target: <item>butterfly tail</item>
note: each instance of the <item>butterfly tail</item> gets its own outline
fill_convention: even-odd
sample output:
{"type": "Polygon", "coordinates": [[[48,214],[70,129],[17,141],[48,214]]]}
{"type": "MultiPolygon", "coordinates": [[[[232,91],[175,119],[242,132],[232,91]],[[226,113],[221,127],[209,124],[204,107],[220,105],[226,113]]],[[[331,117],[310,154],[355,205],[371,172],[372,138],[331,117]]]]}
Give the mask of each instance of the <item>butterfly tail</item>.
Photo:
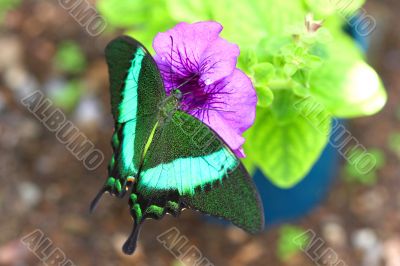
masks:
{"type": "Polygon", "coordinates": [[[101,199],[102,195],[107,191],[106,187],[103,187],[97,194],[93,200],[92,201],[90,205],[90,213],[92,213],[96,208],[101,199]]]}
{"type": "Polygon", "coordinates": [[[125,254],[129,255],[133,254],[136,249],[137,245],[137,241],[140,233],[141,225],[141,221],[137,221],[135,218],[132,231],[129,237],[124,244],[122,249],[125,254]]]}

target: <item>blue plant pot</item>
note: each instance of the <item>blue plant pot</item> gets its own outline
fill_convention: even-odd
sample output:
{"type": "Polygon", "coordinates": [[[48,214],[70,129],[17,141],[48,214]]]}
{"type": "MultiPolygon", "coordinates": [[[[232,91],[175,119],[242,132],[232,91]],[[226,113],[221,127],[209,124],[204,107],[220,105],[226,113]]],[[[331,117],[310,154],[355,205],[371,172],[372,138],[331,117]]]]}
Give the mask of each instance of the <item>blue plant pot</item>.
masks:
{"type": "Polygon", "coordinates": [[[295,186],[289,189],[281,189],[273,184],[258,170],[254,176],[254,181],[260,194],[264,209],[266,227],[269,226],[292,221],[302,217],[318,206],[328,193],[333,181],[337,175],[339,167],[339,154],[329,143],[324,150],[320,158],[306,177],[299,183],[295,186]]]}

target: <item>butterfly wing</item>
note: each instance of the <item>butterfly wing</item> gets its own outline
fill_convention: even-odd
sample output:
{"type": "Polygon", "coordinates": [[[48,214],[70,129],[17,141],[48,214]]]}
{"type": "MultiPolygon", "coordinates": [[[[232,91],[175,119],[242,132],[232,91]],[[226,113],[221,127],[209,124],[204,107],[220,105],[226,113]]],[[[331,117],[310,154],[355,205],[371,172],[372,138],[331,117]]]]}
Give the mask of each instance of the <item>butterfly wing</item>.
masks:
{"type": "Polygon", "coordinates": [[[177,216],[182,208],[188,207],[215,216],[224,218],[251,233],[262,231],[264,223],[262,207],[259,200],[259,196],[249,175],[239,160],[215,132],[199,120],[181,111],[177,111],[173,116],[170,122],[158,125],[151,144],[145,156],[143,164],[139,174],[138,181],[133,188],[130,199],[131,214],[134,219],[134,228],[131,236],[125,244],[123,250],[130,255],[134,250],[140,225],[145,218],[160,219],[166,212],[177,216]]]}
{"type": "Polygon", "coordinates": [[[165,92],[162,79],[156,64],[149,52],[137,41],[127,36],[123,36],[115,39],[108,44],[105,51],[109,72],[111,99],[111,106],[112,112],[115,122],[115,128],[111,143],[114,152],[109,164],[109,176],[104,186],[93,202],[91,208],[93,209],[102,194],[107,191],[122,198],[126,191],[138,173],[139,167],[141,163],[145,146],[157,121],[157,107],[165,97],[165,92]]]}

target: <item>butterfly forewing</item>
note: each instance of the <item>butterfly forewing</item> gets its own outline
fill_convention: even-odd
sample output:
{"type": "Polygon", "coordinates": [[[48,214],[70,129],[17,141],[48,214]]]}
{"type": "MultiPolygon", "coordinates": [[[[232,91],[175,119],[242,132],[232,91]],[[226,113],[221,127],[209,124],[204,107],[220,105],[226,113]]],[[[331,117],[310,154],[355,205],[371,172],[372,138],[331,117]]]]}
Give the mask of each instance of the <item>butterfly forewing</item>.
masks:
{"type": "Polygon", "coordinates": [[[108,191],[115,195],[122,197],[127,190],[127,186],[131,185],[137,176],[143,155],[144,148],[157,121],[158,110],[156,108],[165,97],[165,92],[160,74],[156,64],[150,54],[140,43],[133,39],[125,36],[114,39],[108,44],[105,51],[109,72],[111,103],[111,108],[115,123],[114,133],[112,139],[113,155],[109,164],[109,175],[105,185],[92,205],[92,209],[104,191],[108,191]]]}

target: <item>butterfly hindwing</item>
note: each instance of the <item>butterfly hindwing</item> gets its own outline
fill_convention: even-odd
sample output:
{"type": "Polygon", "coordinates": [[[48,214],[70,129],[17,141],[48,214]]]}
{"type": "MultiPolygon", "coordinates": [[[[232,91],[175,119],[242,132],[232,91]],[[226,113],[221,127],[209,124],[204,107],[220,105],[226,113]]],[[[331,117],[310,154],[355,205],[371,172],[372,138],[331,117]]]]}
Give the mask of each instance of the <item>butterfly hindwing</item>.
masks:
{"type": "Polygon", "coordinates": [[[258,194],[247,172],[240,161],[220,138],[206,125],[199,120],[181,111],[177,111],[169,122],[158,125],[151,143],[145,156],[137,182],[134,186],[131,194],[130,203],[131,213],[135,221],[135,227],[131,237],[126,243],[123,250],[127,253],[131,253],[134,249],[138,228],[145,218],[152,218],[159,219],[167,212],[177,216],[181,209],[187,207],[215,216],[224,218],[247,231],[253,233],[262,230],[264,224],[262,207],[260,203],[258,194]]]}
{"type": "Polygon", "coordinates": [[[127,36],[123,36],[115,39],[108,44],[105,51],[109,72],[111,99],[111,106],[112,112],[115,122],[115,128],[111,143],[114,152],[109,164],[109,176],[103,188],[99,193],[92,205],[93,208],[103,192],[108,191],[117,196],[122,197],[127,189],[132,183],[138,173],[140,164],[143,157],[144,148],[157,121],[157,107],[165,97],[165,91],[160,73],[154,60],[148,51],[137,41],[127,36]]]}

